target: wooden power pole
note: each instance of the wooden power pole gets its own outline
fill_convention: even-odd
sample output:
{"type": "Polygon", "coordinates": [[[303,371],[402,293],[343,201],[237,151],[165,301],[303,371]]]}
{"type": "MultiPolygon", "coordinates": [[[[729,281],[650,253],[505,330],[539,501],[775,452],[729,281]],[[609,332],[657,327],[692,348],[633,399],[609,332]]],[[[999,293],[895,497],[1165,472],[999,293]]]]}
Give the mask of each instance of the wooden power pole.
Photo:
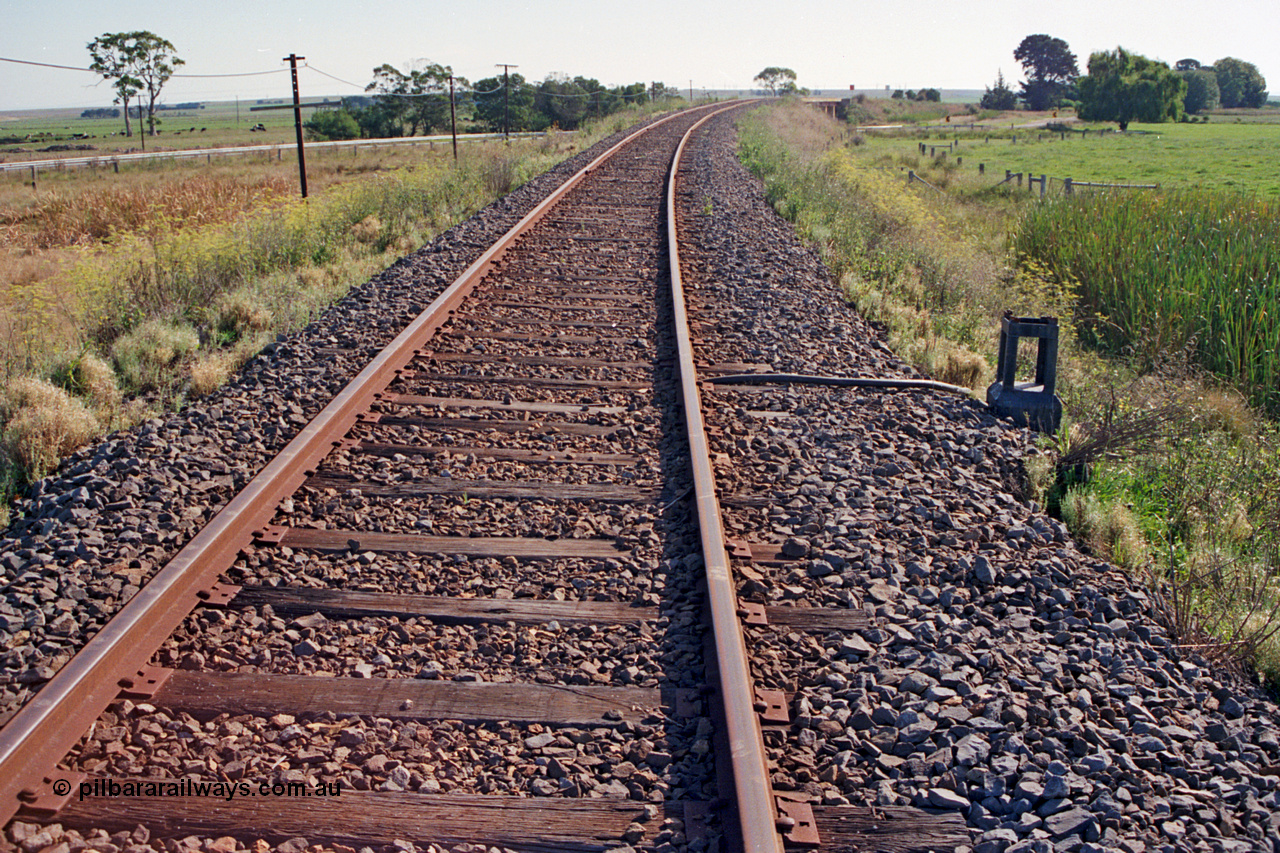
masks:
{"type": "Polygon", "coordinates": [[[454,92],[454,77],[450,72],[449,76],[451,121],[452,143],[453,158],[457,161],[458,157],[458,150],[455,101],[454,92]]]}
{"type": "Polygon", "coordinates": [[[289,62],[291,67],[293,100],[298,160],[300,179],[301,194],[304,199],[308,197],[307,179],[306,174],[301,110],[297,70],[297,61],[306,59],[291,53],[285,60],[289,62]]]}
{"type": "Polygon", "coordinates": [[[504,67],[504,140],[509,141],[510,122],[509,119],[509,96],[510,92],[509,83],[509,69],[515,67],[519,67],[518,65],[502,64],[496,64],[496,67],[504,67]]]}

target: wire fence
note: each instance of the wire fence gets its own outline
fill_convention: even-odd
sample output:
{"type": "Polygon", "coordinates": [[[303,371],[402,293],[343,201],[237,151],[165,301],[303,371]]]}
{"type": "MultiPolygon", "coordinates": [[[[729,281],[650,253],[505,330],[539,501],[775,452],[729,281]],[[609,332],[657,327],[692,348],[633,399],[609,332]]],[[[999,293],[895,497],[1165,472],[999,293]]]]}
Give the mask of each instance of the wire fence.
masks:
{"type": "MultiPolygon", "coordinates": [[[[231,156],[260,155],[275,156],[278,160],[294,151],[294,144],[283,144],[205,148],[152,152],[136,152],[79,157],[21,161],[0,162],[0,173],[27,171],[34,182],[41,171],[52,171],[70,168],[109,168],[118,173],[122,163],[203,158],[212,163],[214,159],[231,156]]],[[[433,148],[437,143],[446,144],[452,142],[449,134],[423,136],[308,142],[307,149],[374,149],[385,146],[411,146],[426,145],[433,148]]],[[[503,138],[503,133],[458,134],[458,143],[476,142],[503,138]]],[[[511,138],[541,138],[561,131],[511,133],[511,138]]]]}

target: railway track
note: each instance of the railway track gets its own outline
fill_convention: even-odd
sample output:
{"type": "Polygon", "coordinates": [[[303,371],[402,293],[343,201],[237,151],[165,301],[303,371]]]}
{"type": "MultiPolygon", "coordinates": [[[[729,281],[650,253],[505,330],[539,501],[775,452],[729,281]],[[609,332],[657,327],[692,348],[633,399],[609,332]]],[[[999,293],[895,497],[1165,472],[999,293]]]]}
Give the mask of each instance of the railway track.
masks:
{"type": "Polygon", "coordinates": [[[954,822],[903,846],[902,832],[927,828],[919,813],[833,807],[820,812],[773,792],[762,727],[777,734],[789,726],[787,693],[755,688],[741,622],[768,618],[801,632],[865,627],[862,613],[739,606],[729,559],[790,561],[779,542],[726,543],[719,501],[749,509],[761,501],[749,493],[718,495],[699,405],[698,376],[768,368],[748,362],[698,363],[684,313],[677,245],[682,212],[672,159],[704,110],[657,123],[609,151],[532,211],[429,306],[0,731],[0,801],[26,847],[40,849],[42,825],[74,830],[98,850],[191,837],[198,848],[236,850],[248,845],[378,847],[475,844],[514,850],[693,849],[781,850],[785,846],[846,848],[894,837],[892,849],[920,849],[965,835],[954,822]]]}
{"type": "Polygon", "coordinates": [[[254,363],[213,401],[78,455],[58,477],[36,485],[0,556],[5,703],[27,705],[0,729],[0,802],[9,820],[0,848],[39,851],[440,851],[928,851],[1273,851],[1280,842],[1280,715],[1267,697],[1207,667],[1169,641],[1144,586],[1077,550],[1061,525],[1018,494],[1028,436],[914,374],[840,298],[835,284],[734,161],[732,114],[699,111],[650,127],[538,205],[529,187],[363,287],[321,323],[254,363]],[[146,578],[152,559],[177,553],[89,643],[79,642],[146,578]],[[499,246],[488,244],[527,210],[526,223],[499,246]],[[69,645],[85,651],[48,678],[69,645]]]}

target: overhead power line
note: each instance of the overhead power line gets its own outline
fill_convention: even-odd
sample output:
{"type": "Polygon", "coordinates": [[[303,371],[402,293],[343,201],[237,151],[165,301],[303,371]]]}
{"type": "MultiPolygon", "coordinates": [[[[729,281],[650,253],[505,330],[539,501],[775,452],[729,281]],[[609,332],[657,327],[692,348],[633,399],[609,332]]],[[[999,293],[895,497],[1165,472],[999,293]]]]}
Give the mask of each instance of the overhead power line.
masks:
{"type": "MultiPolygon", "coordinates": [[[[328,73],[308,63],[305,67],[323,76],[368,92],[368,87],[363,85],[352,82],[328,73]]],[[[374,97],[395,97],[416,98],[431,95],[444,95],[443,88],[438,92],[426,92],[413,94],[405,93],[390,93],[376,92],[370,94],[374,97]]],[[[502,90],[504,86],[500,85],[496,88],[488,91],[471,91],[471,94],[482,95],[492,94],[502,90]]]]}
{"type": "MultiPolygon", "coordinates": [[[[172,78],[186,78],[190,79],[205,78],[221,78],[259,76],[282,73],[289,69],[283,68],[265,71],[218,74],[173,74],[172,78]]],[[[4,57],[0,57],[0,61],[18,64],[83,72],[95,74],[99,73],[90,68],[63,65],[39,62],[4,57]]]]}
{"type": "Polygon", "coordinates": [[[344,79],[328,73],[307,62],[304,67],[323,76],[334,80],[338,82],[364,90],[364,86],[344,79]]]}
{"type": "Polygon", "coordinates": [[[5,57],[0,57],[0,61],[18,64],[67,70],[80,71],[87,71],[93,73],[91,69],[69,66],[16,59],[5,57]]]}
{"type": "Polygon", "coordinates": [[[290,69],[280,68],[266,71],[217,74],[177,74],[171,75],[175,78],[224,78],[237,77],[260,76],[284,73],[290,69]]]}
{"type": "MultiPolygon", "coordinates": [[[[538,85],[526,81],[514,87],[557,98],[586,98],[601,94],[614,94],[625,99],[646,96],[647,92],[624,93],[603,88],[592,92],[572,93],[561,93],[541,91],[538,85]]],[[[290,69],[282,68],[264,71],[215,74],[173,74],[172,78],[195,79],[204,79],[261,76],[285,73],[290,69]]],[[[0,62],[4,62],[96,74],[100,73],[88,68],[47,63],[4,57],[0,57],[0,62]]],[[[330,74],[310,64],[304,64],[304,67],[333,80],[366,91],[367,87],[330,74]]],[[[494,94],[508,88],[506,84],[500,84],[495,88],[487,91],[471,90],[472,95],[487,95],[494,94]]],[[[420,97],[424,95],[437,93],[405,94],[397,93],[373,93],[378,97],[420,97]]]]}

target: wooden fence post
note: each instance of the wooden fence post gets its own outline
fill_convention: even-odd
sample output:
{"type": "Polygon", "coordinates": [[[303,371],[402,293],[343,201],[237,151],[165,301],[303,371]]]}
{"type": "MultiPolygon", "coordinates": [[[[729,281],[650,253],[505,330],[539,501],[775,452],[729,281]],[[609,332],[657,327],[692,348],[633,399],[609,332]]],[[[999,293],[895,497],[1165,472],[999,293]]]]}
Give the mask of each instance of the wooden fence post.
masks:
{"type": "Polygon", "coordinates": [[[1071,196],[1073,192],[1073,183],[1072,179],[1068,177],[1064,179],[1064,195],[1071,196]]]}
{"type": "Polygon", "coordinates": [[[979,174],[981,175],[985,174],[985,163],[979,163],[978,168],[979,174]]]}
{"type": "Polygon", "coordinates": [[[1047,181],[1046,177],[1043,173],[1040,177],[1040,196],[1042,199],[1045,197],[1047,188],[1047,181]]]}

